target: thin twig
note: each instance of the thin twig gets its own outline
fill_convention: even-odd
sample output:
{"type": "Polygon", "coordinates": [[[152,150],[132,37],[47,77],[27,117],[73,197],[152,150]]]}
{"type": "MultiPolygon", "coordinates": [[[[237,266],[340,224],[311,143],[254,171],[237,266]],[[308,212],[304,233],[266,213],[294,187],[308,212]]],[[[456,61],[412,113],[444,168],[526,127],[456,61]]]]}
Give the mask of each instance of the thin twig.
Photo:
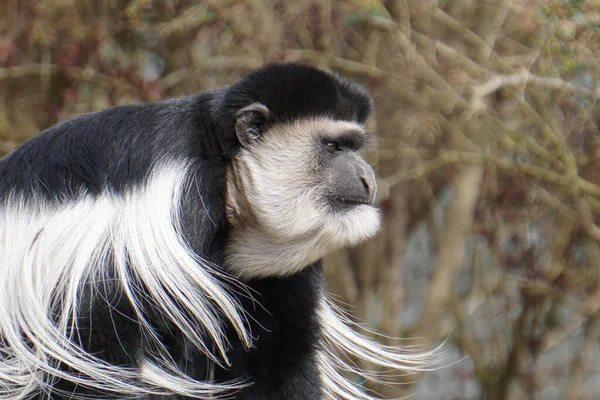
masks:
{"type": "MultiPolygon", "coordinates": [[[[385,178],[385,179],[390,186],[401,182],[412,180],[425,175],[430,172],[445,165],[455,163],[489,163],[506,170],[522,173],[524,175],[564,187],[570,193],[575,188],[586,194],[600,198],[600,186],[586,180],[580,177],[572,178],[538,166],[514,160],[510,160],[503,158],[481,153],[456,151],[450,150],[440,150],[436,152],[437,156],[419,167],[408,171],[401,171],[385,178]]],[[[434,155],[430,151],[414,149],[398,149],[403,157],[411,157],[426,158],[434,155]]]]}
{"type": "Polygon", "coordinates": [[[472,93],[473,101],[480,101],[486,96],[495,92],[502,87],[523,87],[530,85],[552,89],[565,91],[574,94],[586,96],[595,99],[600,97],[600,89],[595,91],[581,87],[566,81],[560,78],[542,77],[531,73],[526,69],[522,69],[521,71],[513,74],[501,75],[497,75],[485,82],[472,88],[472,93]]]}

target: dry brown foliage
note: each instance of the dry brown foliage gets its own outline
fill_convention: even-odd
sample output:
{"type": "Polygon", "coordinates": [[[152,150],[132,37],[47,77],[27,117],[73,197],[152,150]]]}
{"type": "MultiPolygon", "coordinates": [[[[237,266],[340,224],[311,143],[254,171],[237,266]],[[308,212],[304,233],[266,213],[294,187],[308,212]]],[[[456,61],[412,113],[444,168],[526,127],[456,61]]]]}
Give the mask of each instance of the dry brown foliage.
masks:
{"type": "Polygon", "coordinates": [[[377,108],[370,127],[382,137],[378,149],[370,155],[380,177],[380,203],[386,226],[377,238],[360,248],[334,255],[326,260],[332,289],[360,317],[389,336],[417,337],[416,343],[428,347],[447,339],[448,363],[464,359],[450,367],[419,377],[398,377],[405,385],[393,388],[364,383],[393,398],[415,393],[415,399],[560,399],[579,400],[600,398],[600,143],[598,98],[600,94],[600,1],[484,0],[295,1],[69,0],[0,0],[0,155],[37,132],[75,114],[123,103],[150,101],[222,85],[253,68],[275,61],[297,61],[333,69],[364,82],[374,94],[377,108]]]}

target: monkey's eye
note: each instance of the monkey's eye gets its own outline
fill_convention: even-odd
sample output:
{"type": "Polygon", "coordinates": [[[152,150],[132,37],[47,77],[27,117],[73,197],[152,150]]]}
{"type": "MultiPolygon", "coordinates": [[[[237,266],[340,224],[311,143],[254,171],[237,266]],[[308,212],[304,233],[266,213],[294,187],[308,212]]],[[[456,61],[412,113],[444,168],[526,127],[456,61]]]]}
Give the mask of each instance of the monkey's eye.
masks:
{"type": "Polygon", "coordinates": [[[326,148],[329,153],[333,153],[341,151],[340,145],[336,142],[329,142],[326,144],[326,148]]]}
{"type": "Polygon", "coordinates": [[[250,138],[254,140],[259,138],[262,134],[262,125],[255,125],[248,128],[248,134],[250,137],[250,138]]]}

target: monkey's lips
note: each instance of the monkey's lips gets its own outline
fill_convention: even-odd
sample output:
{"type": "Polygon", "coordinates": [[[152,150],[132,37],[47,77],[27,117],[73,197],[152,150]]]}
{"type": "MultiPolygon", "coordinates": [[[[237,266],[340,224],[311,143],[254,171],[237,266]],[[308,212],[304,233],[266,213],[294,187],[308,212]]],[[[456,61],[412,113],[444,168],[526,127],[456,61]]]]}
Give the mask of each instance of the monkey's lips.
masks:
{"type": "Polygon", "coordinates": [[[340,210],[344,210],[353,208],[362,205],[367,205],[371,206],[374,203],[367,197],[348,197],[336,195],[333,195],[328,197],[329,202],[333,208],[340,210]]]}

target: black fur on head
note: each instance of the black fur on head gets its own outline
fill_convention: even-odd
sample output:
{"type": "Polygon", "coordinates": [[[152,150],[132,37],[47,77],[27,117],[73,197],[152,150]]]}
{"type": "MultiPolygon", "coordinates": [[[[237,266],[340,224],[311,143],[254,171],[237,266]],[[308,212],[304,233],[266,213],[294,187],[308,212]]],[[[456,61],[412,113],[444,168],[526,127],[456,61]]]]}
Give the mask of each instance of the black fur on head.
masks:
{"type": "Polygon", "coordinates": [[[260,103],[270,110],[268,125],[289,122],[308,117],[325,117],[364,124],[372,112],[373,106],[372,98],[364,87],[329,71],[320,70],[313,67],[297,64],[272,64],[263,68],[250,72],[233,84],[225,89],[218,105],[221,114],[218,121],[223,124],[223,131],[231,132],[235,124],[235,115],[241,109],[255,103],[260,103]]]}

